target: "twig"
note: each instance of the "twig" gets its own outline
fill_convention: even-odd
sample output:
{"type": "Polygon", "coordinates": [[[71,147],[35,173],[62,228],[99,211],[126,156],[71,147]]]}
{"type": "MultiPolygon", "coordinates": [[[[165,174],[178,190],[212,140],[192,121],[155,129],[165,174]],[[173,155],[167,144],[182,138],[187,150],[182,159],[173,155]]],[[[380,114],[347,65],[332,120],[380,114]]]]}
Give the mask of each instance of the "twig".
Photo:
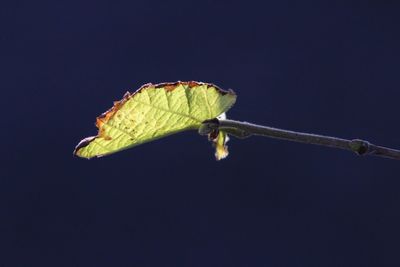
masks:
{"type": "Polygon", "coordinates": [[[371,155],[400,160],[400,150],[393,149],[375,145],[364,140],[358,139],[349,140],[340,138],[314,134],[292,131],[276,128],[258,125],[250,123],[231,120],[222,120],[214,119],[203,122],[199,130],[200,134],[205,135],[217,130],[222,130],[233,136],[240,138],[245,138],[253,135],[257,135],[286,140],[310,144],[330,147],[337,148],[354,152],[359,155],[371,155]]]}

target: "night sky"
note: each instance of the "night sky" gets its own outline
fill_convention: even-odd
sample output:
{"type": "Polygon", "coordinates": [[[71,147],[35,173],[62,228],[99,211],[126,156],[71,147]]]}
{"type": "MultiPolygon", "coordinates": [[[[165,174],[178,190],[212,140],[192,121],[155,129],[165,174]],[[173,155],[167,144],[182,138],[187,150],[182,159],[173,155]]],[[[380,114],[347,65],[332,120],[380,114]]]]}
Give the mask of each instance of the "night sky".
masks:
{"type": "Polygon", "coordinates": [[[240,140],[232,138],[229,144],[230,156],[217,163],[211,143],[194,131],[181,133],[100,159],[85,160],[71,155],[75,145],[84,137],[96,134],[95,118],[106,110],[128,90],[133,92],[143,84],[182,80],[212,82],[225,89],[232,89],[239,95],[236,104],[228,113],[229,118],[288,129],[350,138],[363,138],[379,145],[400,148],[400,3],[396,1],[210,1],[93,1],[2,1],[0,11],[0,54],[2,117],[0,136],[2,143],[0,182],[0,267],[90,266],[194,266],[400,266],[400,162],[376,157],[358,157],[350,152],[259,137],[240,140]]]}

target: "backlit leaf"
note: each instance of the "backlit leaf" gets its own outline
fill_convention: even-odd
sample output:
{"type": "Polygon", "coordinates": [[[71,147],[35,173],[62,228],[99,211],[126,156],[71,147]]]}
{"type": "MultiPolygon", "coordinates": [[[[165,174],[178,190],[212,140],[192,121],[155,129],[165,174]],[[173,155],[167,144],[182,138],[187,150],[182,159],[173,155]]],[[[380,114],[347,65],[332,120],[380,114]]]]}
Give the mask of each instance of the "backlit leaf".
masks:
{"type": "MultiPolygon", "coordinates": [[[[96,123],[98,130],[97,136],[85,138],[79,143],[74,152],[78,156],[86,158],[98,157],[110,154],[179,132],[186,130],[198,129],[203,121],[215,118],[228,110],[235,103],[236,97],[234,91],[225,91],[213,84],[190,81],[192,82],[181,82],[143,85],[140,89],[133,93],[126,92],[122,100],[115,102],[112,108],[97,118],[96,123]]],[[[216,149],[219,155],[226,156],[221,150],[221,144],[225,144],[226,134],[218,138],[216,149]]]]}

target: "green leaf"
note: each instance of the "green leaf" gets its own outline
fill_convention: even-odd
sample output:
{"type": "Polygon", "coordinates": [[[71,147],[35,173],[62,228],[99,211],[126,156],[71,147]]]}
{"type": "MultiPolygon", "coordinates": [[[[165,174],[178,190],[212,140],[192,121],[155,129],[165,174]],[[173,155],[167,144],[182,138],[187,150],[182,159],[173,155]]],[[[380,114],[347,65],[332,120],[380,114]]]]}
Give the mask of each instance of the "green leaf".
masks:
{"type": "MultiPolygon", "coordinates": [[[[115,102],[112,108],[97,118],[96,123],[98,130],[98,135],[83,139],[76,147],[74,154],[80,157],[87,158],[104,156],[182,131],[198,129],[203,121],[215,118],[229,109],[235,102],[236,96],[233,91],[225,91],[213,84],[190,81],[192,82],[186,82],[164,83],[154,85],[150,84],[143,85],[140,89],[133,93],[126,92],[122,100],[115,102]]],[[[226,136],[222,138],[224,144],[226,136]]]]}

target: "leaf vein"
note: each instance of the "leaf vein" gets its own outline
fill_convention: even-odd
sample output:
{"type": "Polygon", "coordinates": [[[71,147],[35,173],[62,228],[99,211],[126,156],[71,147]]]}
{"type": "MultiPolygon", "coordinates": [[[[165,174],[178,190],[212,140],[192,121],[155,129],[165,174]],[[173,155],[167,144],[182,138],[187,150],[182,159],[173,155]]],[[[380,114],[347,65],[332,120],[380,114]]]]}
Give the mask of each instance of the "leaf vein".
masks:
{"type": "Polygon", "coordinates": [[[158,110],[166,112],[175,114],[183,117],[187,117],[197,122],[199,122],[201,123],[202,121],[188,114],[181,113],[179,112],[173,111],[150,104],[137,100],[133,98],[132,97],[131,101],[141,104],[146,105],[158,110]]]}

